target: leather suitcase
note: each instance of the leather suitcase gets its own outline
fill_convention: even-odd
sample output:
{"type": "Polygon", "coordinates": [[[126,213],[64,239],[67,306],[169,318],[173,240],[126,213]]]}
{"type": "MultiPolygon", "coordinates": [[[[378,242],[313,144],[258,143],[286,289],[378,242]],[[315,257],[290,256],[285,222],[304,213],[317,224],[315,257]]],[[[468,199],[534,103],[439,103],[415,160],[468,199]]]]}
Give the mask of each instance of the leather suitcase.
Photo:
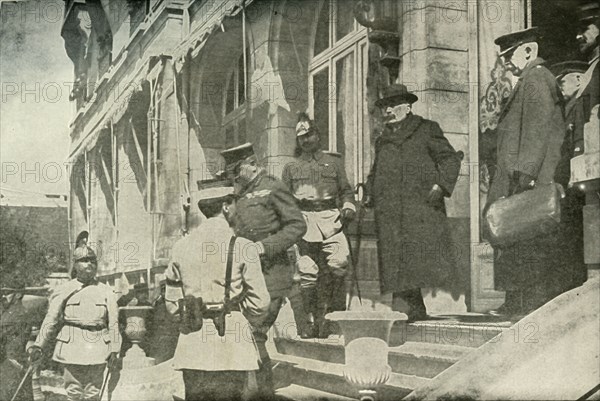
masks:
{"type": "Polygon", "coordinates": [[[558,230],[561,218],[561,200],[564,196],[564,191],[559,184],[552,183],[547,185],[540,185],[531,190],[507,197],[500,198],[489,207],[484,217],[485,231],[485,236],[493,246],[505,246],[544,235],[552,234],[558,230]]]}

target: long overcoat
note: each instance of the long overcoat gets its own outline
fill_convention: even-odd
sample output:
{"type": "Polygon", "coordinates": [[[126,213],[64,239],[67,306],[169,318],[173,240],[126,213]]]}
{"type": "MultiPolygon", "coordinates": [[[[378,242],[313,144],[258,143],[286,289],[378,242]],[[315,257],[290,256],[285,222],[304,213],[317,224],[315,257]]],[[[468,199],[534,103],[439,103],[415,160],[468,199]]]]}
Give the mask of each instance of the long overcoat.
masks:
{"type": "Polygon", "coordinates": [[[382,134],[377,138],[375,160],[367,182],[368,191],[374,203],[375,219],[377,229],[380,284],[382,293],[402,291],[419,287],[441,287],[452,288],[450,284],[456,276],[457,247],[452,242],[443,199],[433,204],[427,203],[428,195],[434,185],[438,184],[447,196],[451,195],[459,175],[460,159],[437,123],[410,113],[402,122],[387,125],[382,134]]]}
{"type": "MultiPolygon", "coordinates": [[[[488,206],[501,197],[510,196],[512,178],[515,172],[525,173],[533,177],[537,186],[552,183],[561,155],[561,147],[565,139],[566,127],[557,84],[553,75],[543,64],[545,60],[538,58],[525,68],[499,116],[497,144],[497,165],[496,174],[492,178],[487,202],[488,206]]],[[[558,263],[564,250],[557,234],[539,237],[513,245],[495,249],[494,277],[496,289],[511,290],[531,288],[542,292],[552,286],[557,276],[557,270],[562,269],[558,263]]],[[[541,293],[534,296],[547,297],[541,293]]]]}

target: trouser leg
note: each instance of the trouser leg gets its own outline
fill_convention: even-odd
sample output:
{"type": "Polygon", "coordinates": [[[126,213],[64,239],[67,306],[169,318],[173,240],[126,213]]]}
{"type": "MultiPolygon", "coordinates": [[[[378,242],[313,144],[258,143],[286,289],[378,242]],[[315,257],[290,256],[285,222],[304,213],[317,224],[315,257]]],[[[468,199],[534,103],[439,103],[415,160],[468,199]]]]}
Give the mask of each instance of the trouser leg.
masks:
{"type": "Polygon", "coordinates": [[[350,261],[350,251],[348,241],[344,233],[340,232],[323,241],[321,251],[321,259],[324,266],[318,280],[319,298],[319,311],[317,320],[321,322],[320,327],[320,337],[326,337],[331,333],[336,331],[335,325],[325,321],[325,314],[336,311],[342,311],[346,309],[346,288],[345,281],[350,261]]]}
{"type": "Polygon", "coordinates": [[[256,373],[256,380],[259,394],[257,396],[261,399],[266,399],[273,396],[274,392],[272,373],[272,364],[266,347],[266,343],[268,339],[268,332],[275,322],[283,302],[283,297],[276,297],[271,299],[267,315],[260,326],[253,327],[253,332],[260,359],[259,365],[259,369],[256,373]]]}
{"type": "Polygon", "coordinates": [[[419,287],[414,289],[393,292],[392,307],[393,310],[399,311],[407,314],[410,320],[414,320],[426,317],[426,307],[419,287]]]}
{"type": "Polygon", "coordinates": [[[67,394],[68,401],[81,400],[86,400],[95,401],[99,400],[99,396],[104,376],[105,364],[93,365],[78,365],[66,364],[64,367],[64,384],[67,394]]]}
{"type": "Polygon", "coordinates": [[[318,334],[318,328],[316,322],[318,311],[318,293],[317,288],[318,282],[320,255],[320,243],[300,241],[299,250],[301,257],[298,262],[300,275],[301,276],[300,289],[304,313],[301,320],[297,322],[301,338],[315,338],[318,334]]]}
{"type": "Polygon", "coordinates": [[[247,372],[243,371],[204,371],[187,369],[182,371],[185,389],[185,397],[186,401],[210,401],[241,400],[244,385],[247,372]]]}

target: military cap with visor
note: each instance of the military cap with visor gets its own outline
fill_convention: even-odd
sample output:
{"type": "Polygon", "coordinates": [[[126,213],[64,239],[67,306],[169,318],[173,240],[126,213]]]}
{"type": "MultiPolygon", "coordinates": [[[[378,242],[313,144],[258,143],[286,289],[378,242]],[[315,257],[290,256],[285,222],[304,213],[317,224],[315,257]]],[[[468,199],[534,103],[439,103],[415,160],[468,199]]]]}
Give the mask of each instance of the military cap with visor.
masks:
{"type": "Polygon", "coordinates": [[[577,15],[581,25],[586,26],[590,24],[594,24],[600,28],[600,5],[597,0],[593,1],[590,1],[580,5],[577,8],[577,15]]]}
{"type": "Polygon", "coordinates": [[[575,73],[585,73],[589,67],[589,64],[583,61],[569,60],[552,65],[550,69],[557,79],[561,78],[568,74],[575,73]]]}
{"type": "Polygon", "coordinates": [[[536,26],[528,29],[518,31],[503,35],[497,38],[494,43],[500,47],[500,51],[499,56],[506,56],[512,53],[519,46],[526,43],[537,42],[541,38],[539,30],[536,26]]]}
{"type": "Polygon", "coordinates": [[[238,167],[240,163],[251,157],[255,157],[252,143],[248,142],[241,145],[231,148],[222,151],[221,154],[225,161],[225,167],[226,171],[231,171],[238,167]]]}

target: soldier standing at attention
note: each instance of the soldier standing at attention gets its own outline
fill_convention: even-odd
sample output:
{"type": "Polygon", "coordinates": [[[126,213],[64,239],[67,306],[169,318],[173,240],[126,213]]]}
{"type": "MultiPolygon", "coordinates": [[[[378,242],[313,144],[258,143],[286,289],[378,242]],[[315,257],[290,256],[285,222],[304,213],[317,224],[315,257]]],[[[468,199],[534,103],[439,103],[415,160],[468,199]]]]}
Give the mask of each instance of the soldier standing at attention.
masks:
{"type": "Polygon", "coordinates": [[[299,241],[306,232],[306,224],[295,199],[282,181],[267,174],[259,165],[251,143],[247,143],[221,152],[225,160],[226,175],[236,184],[237,199],[236,234],[255,242],[260,255],[263,272],[271,300],[266,317],[260,324],[253,324],[253,331],[261,361],[259,370],[256,376],[261,399],[272,397],[274,391],[272,379],[271,363],[265,344],[268,338],[268,331],[274,323],[284,300],[288,296],[293,284],[293,267],[288,258],[287,249],[299,241]]]}
{"type": "Polygon", "coordinates": [[[259,357],[254,340],[242,337],[248,330],[248,323],[259,323],[268,309],[270,300],[256,247],[249,239],[234,236],[233,227],[236,211],[236,203],[230,183],[216,180],[201,181],[198,206],[207,219],[196,229],[175,244],[166,277],[167,281],[165,297],[167,311],[180,319],[180,333],[173,362],[174,368],[183,372],[186,400],[241,400],[248,371],[258,370],[259,357]]]}
{"type": "Polygon", "coordinates": [[[286,165],[283,171],[282,179],[297,200],[307,225],[307,232],[298,244],[301,255],[310,257],[318,266],[318,274],[316,282],[308,278],[312,275],[302,271],[303,263],[300,264],[302,301],[309,321],[304,324],[301,331],[301,338],[327,337],[324,315],[329,312],[345,310],[345,287],[344,282],[350,257],[348,241],[342,230],[343,224],[353,219],[356,213],[353,190],[348,181],[341,154],[321,150],[320,136],[316,125],[306,114],[301,113],[296,128],[297,156],[295,161],[286,165]]]}
{"type": "Polygon", "coordinates": [[[77,247],[73,254],[75,278],[57,287],[52,294],[48,312],[35,342],[28,350],[32,363],[42,358],[42,349],[56,338],[56,344],[53,356],[53,360],[63,365],[64,371],[64,384],[67,394],[68,400],[98,400],[105,368],[108,363],[109,369],[114,366],[121,346],[118,324],[118,308],[115,295],[112,288],[96,280],[97,258],[91,247],[77,247]]]}

